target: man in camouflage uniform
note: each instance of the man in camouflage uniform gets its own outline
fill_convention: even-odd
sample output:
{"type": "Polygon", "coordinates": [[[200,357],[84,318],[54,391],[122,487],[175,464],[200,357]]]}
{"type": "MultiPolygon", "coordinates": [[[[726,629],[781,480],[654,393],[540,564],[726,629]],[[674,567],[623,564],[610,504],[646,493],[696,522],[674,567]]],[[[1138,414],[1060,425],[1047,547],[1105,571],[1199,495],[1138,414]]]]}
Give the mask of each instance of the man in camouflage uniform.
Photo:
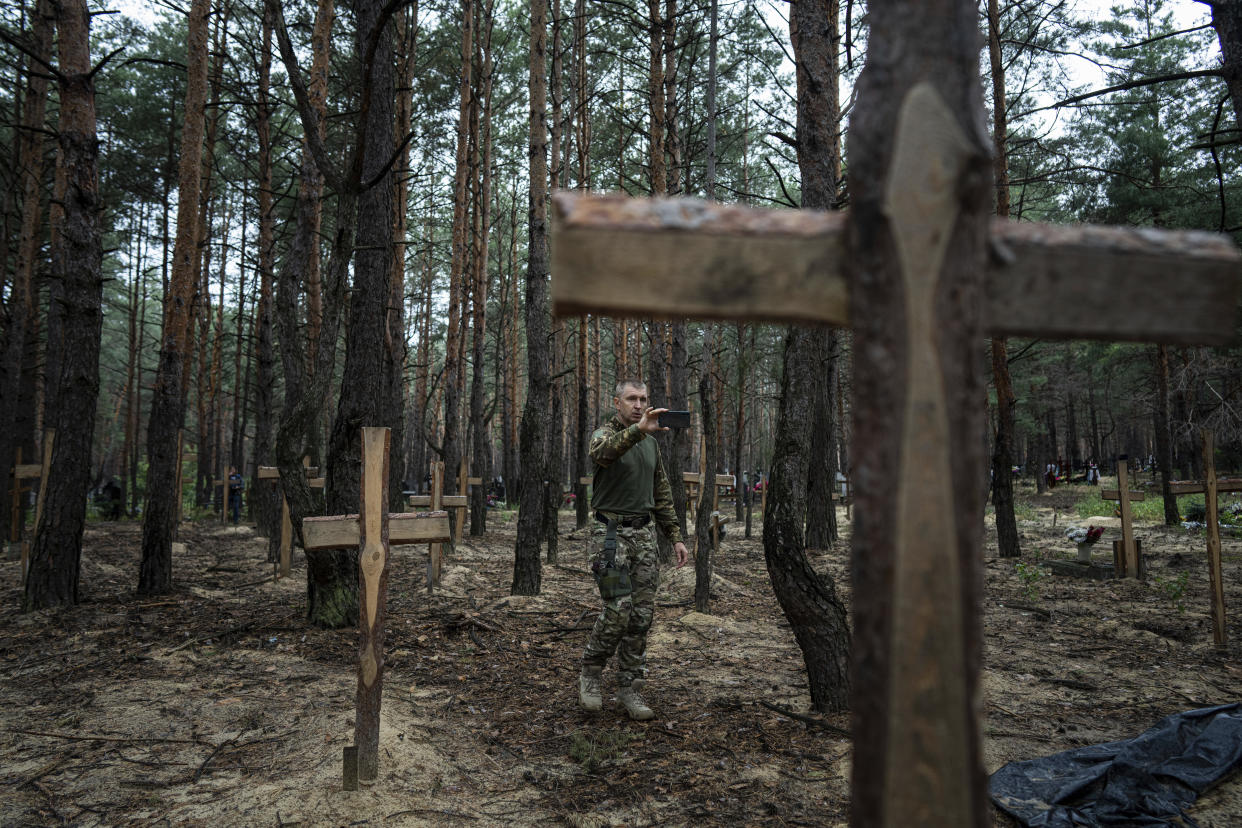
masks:
{"type": "Polygon", "coordinates": [[[595,466],[592,499],[596,520],[589,547],[592,570],[599,582],[604,566],[607,521],[616,522],[616,564],[627,563],[632,593],[605,598],[584,653],[579,686],[581,706],[592,713],[602,709],[601,677],[604,666],[615,651],[617,656],[618,697],[631,719],[648,720],[655,716],[639,695],[645,670],[646,637],[653,619],[658,579],[657,546],[652,517],[673,543],[679,568],[688,558],[674,510],[670,488],[655,439],[647,439],[656,432],[669,430],[659,425],[658,415],[667,409],[650,409],[645,383],[627,379],[618,383],[613,401],[617,413],[592,435],[588,452],[595,466]]]}

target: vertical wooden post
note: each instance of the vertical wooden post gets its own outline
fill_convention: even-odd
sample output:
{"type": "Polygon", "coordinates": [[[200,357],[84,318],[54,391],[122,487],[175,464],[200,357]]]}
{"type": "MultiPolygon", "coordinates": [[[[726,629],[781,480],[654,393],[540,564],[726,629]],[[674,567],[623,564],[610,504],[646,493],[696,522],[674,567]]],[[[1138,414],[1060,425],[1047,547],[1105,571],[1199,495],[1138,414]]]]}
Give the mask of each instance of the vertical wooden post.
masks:
{"type": "Polygon", "coordinates": [[[1132,513],[1130,501],[1128,466],[1128,455],[1119,455],[1117,461],[1118,486],[1122,528],[1122,549],[1127,577],[1139,578],[1138,554],[1136,549],[1132,523],[1132,513]]]}
{"type": "Polygon", "coordinates": [[[51,464],[52,454],[56,433],[55,429],[47,429],[44,433],[39,493],[37,501],[34,525],[31,534],[30,540],[22,544],[21,565],[21,579],[24,584],[28,570],[31,545],[38,535],[41,516],[46,499],[46,495],[49,485],[48,472],[51,464]]]}
{"type": "MultiPolygon", "coordinates": [[[[429,592],[439,585],[442,565],[442,543],[434,542],[429,545],[429,550],[427,574],[427,587],[429,592]]],[[[432,465],[432,481],[429,507],[431,511],[440,511],[443,507],[443,493],[444,465],[443,461],[434,461],[432,465]]]]}
{"type": "Polygon", "coordinates": [[[22,481],[15,471],[22,465],[23,457],[21,446],[17,446],[11,494],[10,540],[15,543],[20,541],[21,528],[20,524],[21,512],[20,504],[22,481]]]}
{"type": "Polygon", "coordinates": [[[1221,544],[1219,531],[1217,493],[1217,476],[1214,464],[1214,432],[1204,428],[1201,432],[1202,448],[1205,476],[1205,520],[1207,528],[1207,551],[1211,597],[1211,613],[1214,642],[1217,647],[1224,648],[1227,643],[1226,622],[1222,575],[1221,544]]]}
{"type": "Polygon", "coordinates": [[[182,511],[183,505],[182,501],[184,438],[184,429],[179,429],[177,439],[177,460],[175,489],[174,496],[175,504],[174,537],[179,533],[179,528],[182,518],[182,511]]]}
{"type": "Polygon", "coordinates": [[[288,501],[282,490],[281,506],[280,546],[278,578],[289,577],[291,569],[291,550],[292,538],[291,515],[288,501]]]}
{"type": "MultiPolygon", "coordinates": [[[[468,466],[466,458],[463,456],[460,460],[459,466],[458,481],[459,495],[465,497],[467,493],[468,475],[468,466]]],[[[468,513],[468,509],[458,509],[456,512],[456,518],[454,526],[454,544],[460,544],[463,536],[463,527],[468,513]]]]}
{"type": "Polygon", "coordinates": [[[387,515],[390,429],[365,426],[362,430],[363,452],[359,510],[359,554],[361,598],[359,609],[359,663],[355,728],[355,744],[358,749],[358,777],[364,781],[374,780],[378,774],[380,713],[382,695],[384,627],[388,569],[388,551],[389,535],[387,515]]]}

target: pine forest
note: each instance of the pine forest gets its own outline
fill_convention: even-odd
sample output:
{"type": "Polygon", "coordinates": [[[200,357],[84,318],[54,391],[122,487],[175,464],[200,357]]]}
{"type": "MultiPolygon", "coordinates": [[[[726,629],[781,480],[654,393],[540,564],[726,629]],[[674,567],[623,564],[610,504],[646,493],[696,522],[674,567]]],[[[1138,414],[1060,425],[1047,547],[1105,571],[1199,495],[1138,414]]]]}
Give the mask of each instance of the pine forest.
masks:
{"type": "Polygon", "coordinates": [[[1242,712],[1236,700],[1242,579],[1242,3],[1237,0],[787,0],[6,0],[0,7],[0,695],[11,715],[0,739],[0,823],[19,825],[855,825],[1232,824],[1242,817],[1242,712]],[[1135,739],[1127,759],[1067,790],[1039,787],[1090,748],[1135,739]],[[1194,775],[1144,789],[1181,754],[1214,757],[1194,775]]]}

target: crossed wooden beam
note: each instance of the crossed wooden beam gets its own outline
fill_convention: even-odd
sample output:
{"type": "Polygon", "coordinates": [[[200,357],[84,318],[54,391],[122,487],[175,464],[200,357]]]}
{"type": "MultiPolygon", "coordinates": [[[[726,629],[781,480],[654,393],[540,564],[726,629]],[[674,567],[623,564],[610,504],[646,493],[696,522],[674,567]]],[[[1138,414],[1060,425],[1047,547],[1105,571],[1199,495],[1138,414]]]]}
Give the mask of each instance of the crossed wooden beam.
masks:
{"type": "Polygon", "coordinates": [[[392,513],[387,512],[390,428],[363,427],[362,432],[362,460],[359,514],[304,518],[302,525],[304,548],[309,551],[357,547],[359,551],[360,583],[359,620],[359,663],[356,699],[355,744],[344,751],[344,787],[355,790],[359,780],[368,781],[377,778],[379,757],[378,746],[384,663],[383,645],[389,566],[389,548],[394,545],[440,543],[450,541],[448,512],[392,513]]]}

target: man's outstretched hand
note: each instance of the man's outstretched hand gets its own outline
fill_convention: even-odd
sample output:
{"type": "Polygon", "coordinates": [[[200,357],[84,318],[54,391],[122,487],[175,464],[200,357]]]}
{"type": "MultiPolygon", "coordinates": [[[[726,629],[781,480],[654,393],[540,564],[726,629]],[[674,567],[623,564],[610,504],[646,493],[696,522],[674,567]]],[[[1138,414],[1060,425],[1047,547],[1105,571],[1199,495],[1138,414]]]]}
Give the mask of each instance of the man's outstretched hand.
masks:
{"type": "Polygon", "coordinates": [[[664,427],[659,424],[659,415],[669,410],[666,408],[650,408],[645,411],[642,417],[637,424],[638,429],[644,433],[651,434],[664,431],[668,431],[669,427],[664,427]]]}

